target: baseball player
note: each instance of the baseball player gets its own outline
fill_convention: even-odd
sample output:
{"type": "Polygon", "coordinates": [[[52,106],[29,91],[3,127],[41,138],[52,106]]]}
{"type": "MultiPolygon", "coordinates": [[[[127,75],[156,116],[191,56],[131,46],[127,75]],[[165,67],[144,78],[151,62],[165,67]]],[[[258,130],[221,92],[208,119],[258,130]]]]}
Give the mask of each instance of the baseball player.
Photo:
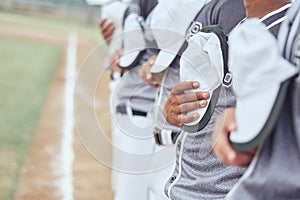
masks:
{"type": "MultiPolygon", "coordinates": [[[[163,195],[158,193],[163,193],[162,190],[158,190],[149,186],[148,182],[153,182],[153,176],[156,172],[152,172],[152,156],[155,145],[154,138],[149,127],[151,123],[147,114],[153,106],[156,90],[143,83],[138,76],[138,71],[142,64],[146,62],[151,56],[157,54],[157,49],[148,47],[153,47],[152,42],[146,39],[146,48],[139,52],[133,62],[128,65],[128,60],[132,60],[132,56],[136,54],[130,50],[126,53],[126,45],[122,54],[119,60],[119,65],[127,69],[114,91],[116,102],[113,107],[116,111],[115,119],[119,127],[115,134],[118,135],[118,140],[122,140],[123,145],[115,147],[127,152],[122,152],[116,153],[116,168],[120,170],[117,177],[115,193],[115,199],[163,199],[163,195]],[[152,192],[152,197],[150,197],[150,192],[152,192]],[[146,158],[149,154],[149,159],[146,158]]],[[[151,15],[151,11],[156,3],[156,1],[133,1],[133,6],[131,5],[125,15],[124,27],[127,26],[127,21],[138,18],[138,22],[144,25],[143,29],[147,29],[148,19],[151,15]],[[135,18],[135,12],[139,13],[139,17],[135,18]],[[141,22],[140,17],[144,20],[141,22]]],[[[126,44],[130,45],[134,44],[138,37],[133,31],[124,37],[130,40],[135,40],[126,44]]],[[[162,169],[155,169],[159,171],[162,169]]]]}
{"type": "MultiPolygon", "coordinates": [[[[198,199],[199,197],[205,199],[209,198],[224,197],[226,193],[223,191],[228,191],[241,175],[244,170],[237,169],[222,165],[213,155],[207,156],[207,160],[211,163],[217,163],[218,169],[216,169],[224,172],[224,174],[220,173],[216,180],[226,177],[230,180],[231,184],[223,184],[223,188],[218,190],[222,184],[216,187],[215,185],[211,187],[211,185],[204,187],[199,191],[201,184],[205,185],[206,182],[202,179],[198,181],[191,181],[193,180],[197,180],[203,171],[210,171],[205,169],[205,164],[198,164],[199,160],[203,161],[200,156],[197,155],[202,147],[198,144],[185,143],[187,151],[183,154],[182,141],[182,137],[177,144],[178,149],[177,152],[178,163],[173,177],[172,176],[167,184],[166,192],[171,199],[180,199],[193,198],[198,199]],[[182,162],[194,164],[193,166],[183,169],[182,162]],[[199,174],[193,167],[197,167],[197,165],[202,167],[199,174]],[[195,146],[198,146],[198,152],[195,146]],[[191,173],[187,172],[191,170],[191,173]],[[194,157],[192,157],[194,153],[194,157]]],[[[204,25],[213,24],[223,20],[218,16],[225,11],[221,8],[231,7],[230,14],[237,13],[233,11],[241,11],[231,18],[225,17],[222,19],[227,19],[228,19],[227,23],[231,22],[233,24],[225,26],[226,34],[241,20],[244,15],[243,3],[242,1],[236,2],[232,2],[234,6],[227,2],[225,4],[224,2],[217,4],[217,1],[211,3],[213,4],[208,3],[207,9],[211,11],[207,16],[203,20],[204,25]],[[215,13],[211,12],[215,6],[220,9],[215,13]],[[214,17],[213,22],[210,22],[210,14],[215,14],[214,17]]],[[[199,25],[202,26],[202,23],[198,22],[193,24],[190,28],[189,36],[195,33],[195,30],[200,30],[199,25]]],[[[193,99],[201,100],[202,98],[207,99],[209,94],[201,93],[197,93],[193,99]]],[[[156,77],[152,72],[151,76],[152,80],[152,86],[157,87],[160,80],[157,81],[156,77]]],[[[205,140],[205,138],[198,137],[195,141],[205,140]]],[[[206,106],[206,100],[203,105],[199,104],[201,108],[206,106]]],[[[185,87],[185,91],[193,88],[191,87],[185,87]]],[[[212,183],[213,178],[206,180],[212,183]]],[[[198,103],[195,108],[200,108],[198,103]]],[[[178,125],[178,123],[170,123],[174,125],[178,125]]],[[[190,139],[193,140],[194,136],[191,136],[190,139]]],[[[157,73],[161,78],[161,73],[157,73]]],[[[225,20],[222,22],[226,24],[225,20]]],[[[206,6],[203,9],[205,10],[206,6]]],[[[202,13],[208,12],[206,11],[202,13]]],[[[176,63],[176,61],[172,64],[176,63]]]]}
{"type": "MultiPolygon", "coordinates": [[[[250,166],[245,174],[234,188],[228,195],[228,199],[281,199],[299,199],[300,195],[299,175],[298,167],[300,162],[299,157],[300,142],[299,137],[300,133],[299,118],[299,77],[297,77],[299,72],[299,39],[300,29],[299,25],[300,15],[299,11],[300,5],[300,1],[294,1],[292,6],[284,19],[278,34],[278,43],[266,29],[267,28],[254,18],[261,18],[272,13],[277,15],[279,9],[291,1],[271,1],[259,1],[254,4],[250,1],[245,1],[248,20],[241,26],[232,39],[232,54],[238,55],[239,50],[236,45],[237,41],[241,44],[248,45],[251,50],[245,53],[245,58],[250,57],[254,58],[255,56],[262,61],[259,68],[248,71],[243,74],[243,71],[247,65],[242,65],[242,70],[237,70],[242,77],[249,80],[245,86],[251,85],[256,86],[263,80],[271,81],[273,86],[279,84],[281,89],[284,84],[289,82],[288,88],[278,91],[278,96],[273,97],[268,94],[269,106],[272,101],[282,103],[282,107],[278,113],[272,112],[265,116],[268,118],[278,115],[276,122],[270,132],[270,134],[257,149],[255,155],[248,152],[238,152],[231,147],[229,137],[231,138],[231,132],[238,131],[243,128],[241,122],[239,109],[243,107],[241,102],[253,102],[253,93],[249,93],[245,88],[239,87],[234,88],[239,95],[243,91],[250,95],[243,101],[241,96],[237,96],[237,104],[240,107],[232,108],[228,108],[226,114],[220,121],[224,120],[224,126],[217,124],[217,128],[214,134],[221,134],[217,144],[214,149],[217,155],[226,163],[238,166],[247,166],[251,162],[250,166]],[[265,41],[258,43],[244,40],[250,36],[256,38],[256,41],[265,41]],[[265,74],[260,74],[259,69],[268,69],[265,74]],[[283,90],[286,94],[280,97],[283,90]],[[294,69],[295,73],[290,74],[294,69]],[[262,80],[260,76],[265,76],[262,80]],[[249,76],[253,77],[251,80],[249,76]]],[[[252,109],[256,111],[257,107],[261,107],[259,104],[265,105],[266,99],[259,97],[259,95],[265,93],[269,94],[275,89],[267,85],[261,85],[255,90],[257,103],[252,105],[252,109]]],[[[261,115],[265,115],[265,109],[261,109],[257,116],[261,115]]],[[[253,119],[249,117],[249,123],[255,125],[253,119]]],[[[236,64],[239,60],[232,60],[232,64],[236,64]]],[[[265,126],[271,123],[266,121],[265,126]]],[[[280,24],[274,29],[279,29],[280,24]]],[[[237,84],[241,82],[237,78],[237,84]]]]}
{"type": "MultiPolygon", "coordinates": [[[[123,16],[128,5],[128,2],[118,1],[116,2],[109,2],[102,6],[101,7],[101,20],[99,23],[99,27],[102,35],[105,41],[109,47],[108,57],[107,59],[109,63],[109,68],[111,71],[111,81],[109,85],[111,92],[118,81],[120,77],[125,71],[119,67],[117,62],[122,52],[121,47],[122,49],[122,39],[120,35],[122,31],[123,16]],[[111,12],[113,10],[116,12],[111,12]]],[[[116,171],[112,170],[112,175],[111,182],[112,188],[114,191],[116,179],[117,174],[116,171]]],[[[112,141],[116,143],[116,138],[114,134],[116,126],[113,120],[111,121],[112,137],[112,141]]],[[[100,0],[99,4],[103,3],[100,0]]],[[[114,162],[111,163],[114,164],[114,162]]]]}
{"type": "MultiPolygon", "coordinates": [[[[155,156],[157,151],[162,151],[153,142],[153,137],[148,140],[135,140],[125,136],[126,131],[133,132],[145,131],[140,129],[121,131],[123,124],[132,123],[123,119],[129,116],[123,116],[124,113],[118,113],[118,115],[122,114],[117,120],[113,120],[113,143],[116,147],[113,152],[113,165],[112,176],[112,186],[115,193],[115,199],[131,199],[131,197],[153,199],[153,200],[166,199],[163,190],[164,183],[174,167],[166,162],[159,164],[159,160],[155,156]],[[127,160],[118,158],[118,152],[117,148],[121,148],[134,153],[147,153],[151,152],[151,159],[144,164],[149,165],[148,169],[153,168],[155,172],[142,175],[126,174],[118,171],[119,168],[126,168],[117,165],[127,162],[132,162],[133,165],[137,165],[138,160],[127,160]],[[135,187],[137,183],[139,187],[135,187]],[[132,193],[132,196],[127,195],[132,193]]],[[[110,47],[109,53],[110,57],[109,63],[112,70],[112,76],[113,80],[110,85],[113,91],[116,84],[118,86],[115,93],[120,93],[117,98],[121,101],[116,105],[118,109],[128,102],[129,98],[133,98],[134,102],[129,103],[134,107],[138,106],[138,109],[133,109],[132,115],[130,120],[134,121],[138,121],[139,125],[148,120],[145,115],[153,103],[152,96],[154,90],[142,85],[135,75],[136,69],[131,70],[125,74],[120,83],[118,82],[121,75],[125,72],[124,68],[120,68],[119,63],[123,53],[123,50],[118,42],[121,42],[120,31],[118,27],[124,23],[115,20],[116,16],[113,17],[113,24],[109,16],[112,15],[111,10],[118,11],[117,15],[123,17],[125,13],[125,18],[133,12],[137,12],[144,18],[151,18],[147,15],[153,6],[153,1],[133,1],[131,5],[125,12],[124,7],[120,7],[120,2],[113,3],[113,5],[105,6],[102,15],[104,18],[99,25],[103,35],[110,47]],[[133,94],[130,93],[137,89],[142,89],[138,92],[133,94]],[[142,114],[142,116],[135,116],[142,114]]],[[[145,63],[142,65],[153,65],[151,55],[157,54],[156,45],[154,49],[147,49],[146,52],[139,63],[145,63]],[[144,62],[149,58],[148,62],[144,62]]],[[[175,159],[170,159],[175,155],[173,146],[164,156],[166,161],[175,159]]],[[[148,37],[148,47],[155,46],[151,42],[152,39],[148,37]]],[[[149,20],[144,22],[145,30],[149,20]]],[[[112,101],[116,96],[112,95],[112,101]]],[[[117,112],[123,112],[122,109],[117,112]]],[[[147,171],[145,166],[143,170],[147,171]]]]}
{"type": "MultiPolygon", "coordinates": [[[[156,151],[169,149],[171,153],[168,157],[175,160],[175,142],[182,129],[180,129],[167,123],[163,115],[163,106],[169,93],[172,89],[173,85],[179,81],[178,70],[178,60],[167,70],[163,70],[159,73],[151,74],[150,71],[153,66],[156,62],[157,56],[151,58],[151,65],[144,65],[139,71],[140,77],[153,88],[158,88],[155,103],[156,106],[152,113],[153,115],[153,132],[155,139],[157,145],[155,149],[156,151]],[[149,75],[153,77],[146,77],[149,75]]],[[[167,0],[159,3],[154,12],[151,22],[151,30],[153,37],[158,44],[158,46],[165,46],[165,44],[177,42],[173,34],[180,31],[183,31],[181,35],[184,39],[184,34],[190,23],[190,22],[201,8],[203,4],[201,1],[195,0],[181,1],[167,0]],[[165,37],[159,38],[155,37],[155,32],[163,31],[166,29],[165,37]],[[189,13],[183,16],[182,14],[187,7],[190,8],[194,8],[189,13]],[[179,18],[182,18],[181,23],[175,21],[179,18]],[[168,29],[172,26],[173,30],[168,29]],[[172,16],[168,14],[172,12],[172,16]]],[[[174,164],[152,175],[150,182],[150,190],[153,200],[160,199],[168,199],[164,192],[164,186],[174,169],[174,164]]],[[[161,58],[165,59],[164,54],[163,56],[161,50],[158,55],[159,59],[161,58]]],[[[152,162],[156,162],[156,158],[154,154],[152,162]]]]}
{"type": "MultiPolygon", "coordinates": [[[[201,130],[194,133],[190,133],[185,131],[181,134],[177,140],[176,148],[176,168],[166,185],[165,191],[170,199],[224,199],[226,195],[242,175],[245,169],[224,165],[214,154],[212,150],[211,136],[213,131],[214,121],[224,110],[226,106],[234,104],[234,96],[228,88],[222,86],[220,95],[214,111],[207,125],[201,130]]],[[[198,13],[187,32],[187,37],[194,37],[202,27],[210,25],[219,24],[223,29],[224,33],[228,36],[230,32],[245,16],[244,2],[241,0],[212,0],[203,7],[198,13]]],[[[189,93],[188,90],[194,89],[199,87],[199,82],[183,82],[175,86],[165,105],[166,120],[173,125],[180,126],[184,123],[188,123],[193,121],[199,117],[198,115],[186,115],[186,109],[190,110],[194,110],[205,107],[210,94],[206,92],[189,93]]]]}

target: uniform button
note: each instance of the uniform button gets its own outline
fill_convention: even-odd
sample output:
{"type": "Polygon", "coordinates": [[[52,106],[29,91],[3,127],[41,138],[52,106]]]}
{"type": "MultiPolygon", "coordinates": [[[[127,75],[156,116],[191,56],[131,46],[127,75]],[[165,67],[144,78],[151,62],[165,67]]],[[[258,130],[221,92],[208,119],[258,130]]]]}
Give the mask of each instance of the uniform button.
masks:
{"type": "Polygon", "coordinates": [[[177,145],[177,149],[179,149],[180,151],[181,147],[181,142],[178,142],[177,145]]]}
{"type": "Polygon", "coordinates": [[[174,174],[170,179],[170,183],[172,183],[176,180],[176,176],[174,174]]]}

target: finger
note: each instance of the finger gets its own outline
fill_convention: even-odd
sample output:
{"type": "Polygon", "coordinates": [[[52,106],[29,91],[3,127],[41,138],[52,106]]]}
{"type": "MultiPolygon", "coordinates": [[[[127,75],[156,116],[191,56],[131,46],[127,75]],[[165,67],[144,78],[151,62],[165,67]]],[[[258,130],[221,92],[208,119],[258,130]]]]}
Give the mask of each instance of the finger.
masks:
{"type": "Polygon", "coordinates": [[[111,64],[115,64],[119,62],[119,57],[117,55],[113,55],[110,60],[110,61],[111,64]]]}
{"type": "Polygon", "coordinates": [[[225,116],[223,115],[216,120],[215,125],[215,129],[213,133],[213,143],[214,141],[213,149],[214,153],[220,158],[220,160],[227,164],[229,164],[228,162],[227,153],[231,154],[232,150],[230,146],[229,141],[228,135],[229,133],[227,130],[227,125],[225,122],[225,116]]]}
{"type": "Polygon", "coordinates": [[[195,113],[187,115],[183,114],[179,114],[169,113],[170,114],[166,114],[166,121],[170,124],[176,126],[181,127],[183,123],[189,123],[194,121],[198,119],[201,116],[197,113],[195,113]]]}
{"type": "Polygon", "coordinates": [[[181,104],[178,106],[174,106],[174,112],[178,114],[185,113],[196,110],[202,108],[206,107],[207,103],[207,101],[205,100],[200,100],[202,101],[197,101],[181,104]]]}
{"type": "Polygon", "coordinates": [[[254,154],[246,153],[239,153],[232,151],[234,152],[228,152],[227,156],[225,161],[227,161],[224,163],[239,167],[248,167],[251,162],[254,156],[252,155],[254,154]]]}
{"type": "Polygon", "coordinates": [[[114,30],[114,25],[112,24],[108,26],[103,29],[102,30],[102,34],[104,38],[106,38],[110,37],[112,33],[114,30]]]}
{"type": "Polygon", "coordinates": [[[156,55],[152,56],[149,60],[149,65],[152,67],[155,62],[156,58],[156,55]]]}
{"type": "Polygon", "coordinates": [[[100,28],[102,29],[106,23],[107,21],[107,19],[105,18],[103,19],[101,19],[99,25],[100,28]]]}
{"type": "Polygon", "coordinates": [[[153,80],[157,83],[160,84],[162,81],[165,75],[165,71],[161,71],[163,72],[156,73],[152,73],[152,75],[151,75],[153,80]]]}
{"type": "Polygon", "coordinates": [[[189,93],[178,95],[176,97],[179,104],[185,103],[192,102],[200,100],[208,100],[210,96],[211,95],[207,92],[193,92],[189,93]]]}
{"type": "Polygon", "coordinates": [[[138,71],[138,74],[141,79],[144,80],[143,77],[144,76],[143,73],[144,75],[143,68],[142,66],[138,71]]]}
{"type": "Polygon", "coordinates": [[[146,71],[145,75],[146,74],[145,78],[148,80],[151,80],[152,78],[152,74],[151,73],[147,73],[146,71]]]}
{"type": "Polygon", "coordinates": [[[170,125],[181,127],[181,122],[180,119],[179,121],[177,117],[173,116],[168,116],[167,115],[166,120],[170,125]]]}
{"type": "Polygon", "coordinates": [[[173,94],[177,95],[181,94],[185,91],[188,90],[200,88],[198,87],[200,86],[198,82],[194,82],[190,81],[192,82],[182,82],[176,85],[173,90],[173,92],[172,90],[173,94]]]}
{"type": "Polygon", "coordinates": [[[144,69],[142,72],[141,70],[141,75],[140,76],[145,83],[149,84],[153,81],[147,79],[146,75],[147,73],[144,69]]]}
{"type": "MultiPolygon", "coordinates": [[[[223,131],[219,133],[217,137],[216,137],[216,133],[213,134],[214,142],[217,138],[217,141],[214,146],[213,150],[216,155],[220,158],[220,160],[226,164],[241,167],[245,167],[249,165],[253,157],[253,154],[249,153],[240,153],[235,151],[231,146],[229,139],[229,132],[224,132],[225,130],[223,127],[223,131]]],[[[225,126],[226,128],[226,123],[225,126]]]]}
{"type": "Polygon", "coordinates": [[[183,114],[179,115],[179,119],[183,125],[184,124],[190,123],[200,118],[200,115],[197,113],[192,113],[194,114],[189,114],[187,115],[183,114]]]}
{"type": "Polygon", "coordinates": [[[106,40],[111,39],[112,36],[115,30],[114,26],[113,28],[106,32],[104,36],[104,37],[106,40]]]}
{"type": "Polygon", "coordinates": [[[247,153],[251,153],[249,154],[253,155],[257,152],[257,148],[252,150],[251,150],[247,153]]]}
{"type": "Polygon", "coordinates": [[[117,51],[117,54],[120,58],[122,56],[124,49],[121,49],[117,51]]]}
{"type": "Polygon", "coordinates": [[[152,82],[148,83],[150,86],[150,87],[154,88],[158,88],[160,84],[154,83],[150,83],[152,82]]]}
{"type": "Polygon", "coordinates": [[[164,106],[164,108],[163,113],[165,118],[167,119],[169,114],[171,113],[170,110],[171,112],[173,99],[174,97],[176,101],[176,99],[174,95],[170,95],[167,100],[164,106]]]}
{"type": "Polygon", "coordinates": [[[112,33],[115,29],[114,25],[113,24],[105,28],[102,32],[104,36],[109,36],[111,33],[112,35],[112,33]]]}
{"type": "Polygon", "coordinates": [[[148,70],[147,69],[147,65],[145,65],[145,62],[139,70],[139,75],[144,82],[148,84],[148,83],[151,81],[147,79],[148,70]]]}
{"type": "Polygon", "coordinates": [[[115,25],[111,22],[107,24],[104,25],[106,26],[102,26],[102,32],[105,32],[113,28],[114,26],[115,25]]]}
{"type": "Polygon", "coordinates": [[[171,125],[181,127],[182,123],[181,122],[181,118],[177,115],[170,113],[171,114],[167,114],[166,117],[166,121],[171,125]]]}
{"type": "Polygon", "coordinates": [[[233,151],[232,150],[228,141],[228,138],[224,132],[220,132],[222,133],[217,134],[217,140],[214,145],[213,149],[214,153],[218,156],[221,161],[226,164],[231,165],[232,159],[235,152],[233,151]]]}

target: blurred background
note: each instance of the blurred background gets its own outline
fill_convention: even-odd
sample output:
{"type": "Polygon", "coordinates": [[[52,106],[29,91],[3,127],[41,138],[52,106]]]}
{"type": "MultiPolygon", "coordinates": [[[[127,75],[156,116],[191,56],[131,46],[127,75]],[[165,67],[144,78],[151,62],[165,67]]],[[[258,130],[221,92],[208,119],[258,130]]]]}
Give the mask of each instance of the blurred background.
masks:
{"type": "MultiPolygon", "coordinates": [[[[110,189],[110,169],[94,159],[86,150],[80,141],[72,120],[72,93],[68,92],[74,83],[76,72],[94,47],[103,41],[98,26],[101,14],[100,7],[87,5],[84,0],[0,0],[0,7],[0,200],[25,199],[33,200],[38,199],[100,199],[107,200],[112,199],[112,193],[110,189]]],[[[105,127],[105,132],[110,133],[109,105],[108,103],[109,91],[108,87],[109,73],[104,73],[99,99],[103,98],[97,112],[104,121],[105,127]]],[[[99,66],[99,71],[103,70],[101,66],[104,57],[100,55],[93,63],[99,66]]],[[[102,45],[100,50],[104,56],[106,51],[106,46],[102,45]]]]}

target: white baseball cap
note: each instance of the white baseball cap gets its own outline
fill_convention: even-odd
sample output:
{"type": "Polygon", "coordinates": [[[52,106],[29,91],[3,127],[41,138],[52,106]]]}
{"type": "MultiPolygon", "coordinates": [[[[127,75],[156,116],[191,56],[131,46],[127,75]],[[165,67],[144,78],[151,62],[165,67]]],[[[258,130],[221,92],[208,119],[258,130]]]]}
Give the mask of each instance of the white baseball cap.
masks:
{"type": "Polygon", "coordinates": [[[126,19],[124,23],[123,36],[123,46],[124,50],[122,55],[120,58],[119,66],[126,69],[129,69],[136,66],[137,63],[144,52],[146,48],[146,42],[144,37],[144,33],[141,26],[140,17],[135,13],[131,13],[126,19]]]}
{"type": "Polygon", "coordinates": [[[102,7],[101,8],[101,18],[107,18],[109,22],[110,21],[114,23],[115,29],[113,36],[111,39],[109,46],[109,55],[111,55],[122,48],[122,37],[121,32],[122,34],[123,19],[125,12],[128,6],[128,4],[120,1],[115,1],[102,7]]]}
{"type": "Polygon", "coordinates": [[[151,73],[157,73],[162,71],[166,69],[172,62],[178,53],[183,44],[185,40],[185,36],[186,32],[192,21],[203,6],[205,1],[203,0],[161,0],[155,8],[151,22],[152,34],[157,43],[158,47],[160,51],[156,59],[155,63],[151,69],[151,73]]]}
{"type": "Polygon", "coordinates": [[[229,63],[232,69],[233,77],[233,84],[237,100],[236,111],[237,131],[231,133],[230,138],[233,148],[239,151],[246,151],[251,150],[262,144],[272,131],[280,114],[290,82],[297,73],[297,69],[281,56],[276,39],[258,19],[247,19],[232,35],[229,45],[229,63]]]}
{"type": "Polygon", "coordinates": [[[189,113],[199,113],[200,118],[190,123],[183,125],[182,129],[188,132],[196,132],[204,128],[209,121],[212,114],[215,106],[218,99],[222,83],[224,70],[223,65],[223,59],[221,45],[217,35],[215,33],[211,33],[197,32],[190,40],[186,49],[182,55],[180,62],[180,82],[193,81],[198,81],[200,84],[200,88],[194,90],[190,90],[189,92],[208,91],[211,95],[208,101],[208,106],[189,113]]]}

